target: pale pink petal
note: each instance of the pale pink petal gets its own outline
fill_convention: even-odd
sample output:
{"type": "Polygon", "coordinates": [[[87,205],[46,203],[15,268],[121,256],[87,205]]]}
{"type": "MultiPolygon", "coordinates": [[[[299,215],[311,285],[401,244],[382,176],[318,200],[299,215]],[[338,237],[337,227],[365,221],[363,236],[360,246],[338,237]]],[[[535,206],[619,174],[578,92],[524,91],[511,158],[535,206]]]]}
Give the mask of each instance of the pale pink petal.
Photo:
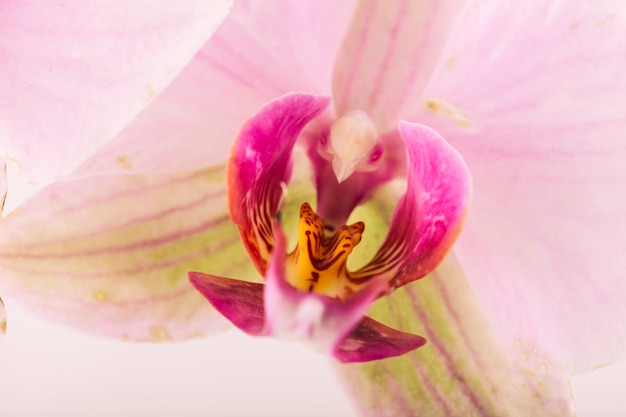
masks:
{"type": "Polygon", "coordinates": [[[432,275],[395,291],[392,295],[378,301],[369,312],[373,317],[395,328],[424,335],[429,341],[423,347],[399,357],[361,364],[342,365],[337,368],[357,406],[359,416],[411,417],[415,416],[460,417],[474,416],[487,417],[524,417],[547,416],[574,417],[574,408],[565,371],[542,350],[526,344],[500,345],[490,332],[479,302],[475,299],[451,255],[432,275]]]}
{"type": "Polygon", "coordinates": [[[469,166],[474,182],[474,195],[466,226],[456,249],[469,281],[494,328],[511,338],[535,345],[579,372],[625,357],[626,349],[626,222],[626,79],[623,75],[626,68],[626,9],[618,2],[540,2],[488,1],[472,3],[464,13],[464,18],[424,95],[424,111],[412,118],[435,127],[461,154],[469,166]]]}
{"type": "Polygon", "coordinates": [[[132,2],[114,1],[11,1],[3,3],[0,19],[0,53],[3,63],[0,67],[0,136],[4,139],[3,152],[18,162],[28,178],[49,179],[66,174],[112,138],[169,83],[215,30],[228,11],[229,0],[186,0],[182,2],[157,2],[145,0],[132,2]]]}
{"type": "Polygon", "coordinates": [[[82,180],[59,182],[44,189],[0,222],[0,283],[3,294],[43,317],[90,332],[129,340],[168,340],[194,337],[223,328],[227,324],[188,283],[187,271],[213,269],[218,273],[250,278],[256,275],[239,241],[238,232],[228,217],[223,167],[159,176],[116,176],[90,177],[82,180]]]}
{"type": "Polygon", "coordinates": [[[446,143],[444,139],[433,130],[423,125],[401,122],[398,129],[405,145],[408,156],[408,175],[405,195],[397,203],[385,240],[372,260],[366,265],[352,274],[355,279],[366,280],[373,276],[385,274],[395,288],[423,277],[434,269],[448,252],[461,231],[470,201],[471,189],[471,179],[467,168],[461,156],[446,143]]]}
{"type": "Polygon", "coordinates": [[[285,187],[292,173],[292,152],[298,136],[307,123],[324,111],[331,101],[328,97],[299,93],[295,93],[281,97],[266,105],[243,126],[234,144],[228,166],[229,196],[229,208],[233,221],[239,228],[244,245],[248,251],[253,262],[263,275],[273,246],[273,221],[279,211],[285,187]]]}
{"type": "Polygon", "coordinates": [[[234,139],[244,122],[270,101],[291,91],[308,91],[330,95],[331,73],[333,63],[354,8],[354,0],[338,2],[330,0],[311,2],[296,2],[288,0],[270,1],[236,1],[232,12],[221,27],[174,82],[112,143],[96,156],[85,163],[81,169],[81,175],[95,172],[128,171],[139,172],[162,171],[194,168],[225,161],[234,139]]]}
{"type": "Polygon", "coordinates": [[[397,0],[367,0],[360,2],[349,31],[337,58],[333,80],[333,98],[339,116],[351,110],[362,110],[367,112],[382,133],[394,128],[399,120],[418,104],[417,100],[439,58],[459,10],[465,0],[425,1],[397,0]]]}

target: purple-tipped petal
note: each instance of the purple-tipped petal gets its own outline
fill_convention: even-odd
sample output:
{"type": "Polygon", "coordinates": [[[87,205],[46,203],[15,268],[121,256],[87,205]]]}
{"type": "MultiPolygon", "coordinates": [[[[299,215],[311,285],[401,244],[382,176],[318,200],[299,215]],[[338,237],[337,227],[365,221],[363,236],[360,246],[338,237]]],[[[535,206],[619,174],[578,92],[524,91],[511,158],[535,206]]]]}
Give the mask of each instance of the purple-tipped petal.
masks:
{"type": "Polygon", "coordinates": [[[392,285],[397,287],[423,277],[434,269],[448,252],[461,231],[470,200],[471,188],[471,178],[468,170],[460,155],[434,130],[424,125],[401,122],[398,128],[407,150],[409,167],[406,193],[396,207],[386,239],[372,261],[354,273],[354,277],[365,280],[372,276],[384,274],[391,279],[392,285]]]}
{"type": "Polygon", "coordinates": [[[345,301],[310,292],[303,292],[292,287],[285,278],[286,240],[280,225],[274,225],[275,244],[265,278],[265,285],[193,272],[189,273],[190,282],[216,309],[241,330],[253,336],[272,336],[281,338],[302,340],[323,353],[333,355],[342,362],[361,362],[401,355],[422,346],[426,340],[422,337],[394,330],[364,316],[373,301],[389,290],[389,283],[382,277],[372,280],[361,290],[345,301]]]}
{"type": "Polygon", "coordinates": [[[211,304],[215,308],[238,328],[246,333],[256,336],[263,335],[265,327],[265,320],[263,298],[263,284],[226,278],[195,272],[189,272],[189,279],[194,286],[211,304]]]}
{"type": "Polygon", "coordinates": [[[281,97],[266,105],[244,125],[233,147],[228,167],[229,189],[229,209],[234,223],[238,225],[244,244],[257,268],[264,273],[273,244],[272,228],[283,194],[283,185],[289,180],[292,168],[291,153],[298,137],[305,125],[327,108],[330,102],[330,98],[300,93],[295,93],[281,97]]]}
{"type": "Polygon", "coordinates": [[[338,360],[345,363],[358,362],[364,362],[392,357],[399,356],[416,349],[422,346],[426,343],[426,339],[420,336],[396,330],[389,327],[377,321],[365,316],[361,322],[346,336],[336,348],[334,355],[338,360]]]}

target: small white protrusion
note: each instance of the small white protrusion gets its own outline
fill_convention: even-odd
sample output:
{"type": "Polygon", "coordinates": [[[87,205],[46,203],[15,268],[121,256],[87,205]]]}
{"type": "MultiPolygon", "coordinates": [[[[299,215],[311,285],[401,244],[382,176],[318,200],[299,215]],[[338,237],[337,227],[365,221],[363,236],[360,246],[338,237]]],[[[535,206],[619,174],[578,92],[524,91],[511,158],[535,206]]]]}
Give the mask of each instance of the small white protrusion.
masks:
{"type": "Polygon", "coordinates": [[[374,147],[380,140],[377,128],[365,112],[356,110],[348,113],[340,117],[333,121],[330,127],[329,143],[330,147],[329,151],[332,155],[332,167],[337,179],[340,183],[350,177],[359,167],[360,163],[367,164],[366,159],[374,147]]]}

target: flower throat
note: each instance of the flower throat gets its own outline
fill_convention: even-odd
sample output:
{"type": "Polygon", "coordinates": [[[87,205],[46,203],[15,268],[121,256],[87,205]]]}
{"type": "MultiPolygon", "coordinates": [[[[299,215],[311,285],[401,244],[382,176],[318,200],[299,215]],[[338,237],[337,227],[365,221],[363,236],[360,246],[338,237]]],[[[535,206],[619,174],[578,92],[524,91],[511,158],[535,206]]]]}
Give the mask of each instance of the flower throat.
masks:
{"type": "Polygon", "coordinates": [[[324,221],[312,209],[308,203],[303,203],[300,209],[298,227],[298,239],[295,249],[288,256],[286,262],[287,281],[294,287],[302,291],[314,292],[341,299],[349,298],[355,288],[351,285],[347,265],[347,259],[355,246],[359,244],[364,228],[364,222],[359,222],[346,226],[342,226],[331,236],[324,236],[324,221]]]}

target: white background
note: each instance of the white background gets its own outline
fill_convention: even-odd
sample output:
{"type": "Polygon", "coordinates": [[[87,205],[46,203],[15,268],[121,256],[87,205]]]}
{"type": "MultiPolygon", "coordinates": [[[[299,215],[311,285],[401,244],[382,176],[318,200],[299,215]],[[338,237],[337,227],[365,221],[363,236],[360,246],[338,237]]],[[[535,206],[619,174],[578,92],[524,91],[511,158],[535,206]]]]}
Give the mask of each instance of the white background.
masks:
{"type": "MultiPolygon", "coordinates": [[[[134,344],[98,339],[40,322],[9,304],[11,316],[9,332],[0,347],[0,416],[75,417],[115,416],[119,417],[202,416],[231,417],[347,417],[356,416],[326,359],[297,344],[248,337],[236,331],[202,341],[166,345],[134,344]]],[[[624,389],[626,385],[626,365],[607,368],[573,379],[572,384],[578,408],[578,417],[611,417],[626,416],[624,389]]]]}

